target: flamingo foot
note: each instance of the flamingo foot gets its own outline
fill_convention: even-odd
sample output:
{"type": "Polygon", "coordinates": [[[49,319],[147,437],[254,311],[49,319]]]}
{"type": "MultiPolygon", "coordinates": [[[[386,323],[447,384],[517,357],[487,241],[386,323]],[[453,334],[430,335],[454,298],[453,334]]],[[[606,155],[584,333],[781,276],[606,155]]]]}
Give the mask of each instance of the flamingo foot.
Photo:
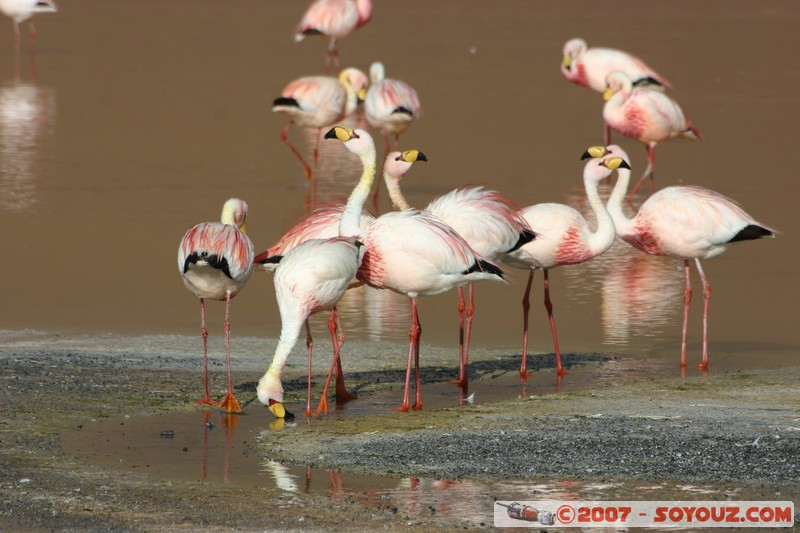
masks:
{"type": "Polygon", "coordinates": [[[219,405],[216,401],[213,400],[207,395],[201,399],[197,400],[194,400],[194,403],[199,404],[206,405],[210,405],[214,406],[219,405]]]}
{"type": "Polygon", "coordinates": [[[324,395],[320,401],[316,411],[316,415],[325,414],[329,413],[328,412],[328,403],[327,399],[324,395]]]}
{"type": "Polygon", "coordinates": [[[394,411],[401,412],[408,412],[410,408],[410,406],[407,402],[405,403],[404,403],[399,407],[393,409],[394,411]]]}
{"type": "Polygon", "coordinates": [[[557,374],[560,376],[564,376],[568,374],[570,372],[562,368],[558,368],[557,370],[557,374]]]}
{"type": "Polygon", "coordinates": [[[422,410],[422,402],[420,401],[416,403],[412,406],[413,411],[414,410],[418,410],[416,411],[422,410]]]}
{"type": "Polygon", "coordinates": [[[269,403],[268,408],[275,417],[279,419],[288,419],[295,418],[293,414],[287,410],[285,408],[282,403],[274,400],[270,400],[269,403]]]}
{"type": "Polygon", "coordinates": [[[305,412],[305,416],[308,418],[311,418],[314,414],[314,412],[309,408],[307,408],[305,412]]]}
{"type": "Polygon", "coordinates": [[[519,374],[520,372],[520,376],[523,381],[527,379],[528,375],[528,371],[525,369],[520,369],[519,374]]]}
{"type": "Polygon", "coordinates": [[[358,398],[358,396],[354,394],[350,393],[345,389],[340,390],[342,391],[337,390],[335,394],[337,401],[342,402],[346,402],[354,400],[358,398]]]}
{"type": "Polygon", "coordinates": [[[448,384],[456,385],[462,387],[460,388],[464,388],[468,386],[468,379],[464,378],[459,378],[459,379],[451,381],[448,382],[448,384]]]}
{"type": "Polygon", "coordinates": [[[708,362],[703,362],[699,364],[698,363],[697,368],[699,368],[700,370],[707,371],[708,369],[708,362]]]}
{"type": "Polygon", "coordinates": [[[221,409],[225,409],[226,413],[234,413],[241,414],[242,410],[239,403],[234,394],[233,391],[228,391],[224,398],[220,401],[219,406],[221,409]]]}

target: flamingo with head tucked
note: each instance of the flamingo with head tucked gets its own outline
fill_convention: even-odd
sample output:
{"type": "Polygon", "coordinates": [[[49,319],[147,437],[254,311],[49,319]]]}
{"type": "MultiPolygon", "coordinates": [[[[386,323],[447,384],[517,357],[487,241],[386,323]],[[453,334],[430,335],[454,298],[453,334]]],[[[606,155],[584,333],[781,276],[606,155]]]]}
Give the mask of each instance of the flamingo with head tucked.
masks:
{"type": "Polygon", "coordinates": [[[603,110],[603,117],[606,124],[627,137],[632,138],[645,145],[648,162],[646,170],[634,187],[627,199],[631,200],[645,179],[650,176],[652,188],[654,174],[656,145],[676,137],[693,140],[702,139],[702,135],[686,116],[677,102],[662,92],[645,86],[634,86],[629,76],[623,72],[615,71],[606,76],[606,89],[603,96],[606,101],[603,110]]]}
{"type": "MultiPolygon", "coordinates": [[[[494,262],[503,254],[513,251],[534,239],[534,234],[511,200],[494,191],[478,186],[465,186],[453,190],[431,201],[423,211],[431,214],[455,230],[479,256],[494,262]]],[[[384,177],[391,201],[399,209],[406,209],[410,207],[400,189],[400,182],[406,166],[417,160],[427,160],[424,154],[415,149],[404,152],[390,152],[384,164],[384,177]]],[[[466,388],[468,381],[467,371],[473,315],[475,310],[473,286],[469,283],[469,305],[466,304],[462,288],[458,286],[460,326],[460,363],[459,378],[454,383],[466,388]]]]}
{"type": "Polygon", "coordinates": [[[553,307],[550,297],[549,270],[559,266],[583,263],[603,253],[611,247],[616,235],[612,219],[601,200],[598,191],[599,182],[608,177],[617,169],[629,168],[628,162],[623,157],[609,157],[599,161],[592,160],[586,163],[583,174],[584,185],[588,201],[597,219],[597,227],[593,232],[584,218],[577,210],[565,205],[556,203],[538,204],[524,208],[519,213],[528,223],[537,237],[518,249],[504,255],[503,262],[513,267],[529,270],[529,276],[523,300],[523,341],[520,373],[524,380],[527,376],[526,368],[529,301],[531,287],[535,270],[542,270],[544,277],[544,303],[548,314],[556,359],[556,370],[559,375],[566,374],[561,362],[560,351],[553,314],[553,307]]]}
{"type": "Polygon", "coordinates": [[[299,42],[309,35],[321,35],[329,40],[329,45],[326,52],[325,67],[326,74],[330,71],[330,63],[333,62],[335,73],[339,68],[339,61],[338,40],[345,37],[371,20],[373,8],[371,0],[314,0],[303,15],[295,31],[295,41],[299,42]]]}
{"type": "MultiPolygon", "coordinates": [[[[689,309],[692,293],[690,279],[690,261],[694,261],[703,286],[704,309],[703,320],[702,361],[698,366],[703,370],[708,369],[707,329],[708,321],[708,308],[711,290],[700,264],[700,260],[714,257],[722,253],[733,243],[774,236],[776,231],[756,221],[732,200],[718,193],[699,186],[675,186],[661,189],[648,198],[632,219],[625,215],[622,204],[630,179],[630,169],[620,169],[617,181],[608,200],[607,206],[619,237],[641,251],[653,255],[665,255],[684,262],[685,285],[680,366],[686,367],[686,341],[689,309]]],[[[625,158],[625,152],[618,146],[612,145],[607,148],[595,147],[588,151],[597,156],[605,152],[625,158]]]]}
{"type": "Polygon", "coordinates": [[[385,66],[380,62],[373,62],[370,68],[370,86],[366,93],[364,104],[364,112],[370,126],[380,131],[385,139],[385,150],[387,154],[390,149],[390,142],[389,137],[393,135],[395,140],[393,149],[397,149],[400,134],[407,130],[414,120],[422,116],[422,107],[416,90],[406,82],[385,77],[385,66]]]}
{"type": "Polygon", "coordinates": [[[219,404],[229,412],[237,412],[241,410],[233,391],[230,364],[230,303],[232,298],[237,295],[244,286],[252,273],[254,254],[254,246],[245,233],[245,221],[249,207],[244,201],[237,199],[229,199],[224,205],[220,222],[209,222],[197,224],[189,229],[181,240],[178,252],[178,267],[186,287],[200,299],[201,311],[201,330],[203,342],[205,386],[205,395],[198,403],[215,404],[209,396],[208,385],[207,344],[208,332],[205,320],[205,299],[209,298],[226,301],[226,315],[224,327],[226,351],[227,375],[227,394],[219,404]]]}

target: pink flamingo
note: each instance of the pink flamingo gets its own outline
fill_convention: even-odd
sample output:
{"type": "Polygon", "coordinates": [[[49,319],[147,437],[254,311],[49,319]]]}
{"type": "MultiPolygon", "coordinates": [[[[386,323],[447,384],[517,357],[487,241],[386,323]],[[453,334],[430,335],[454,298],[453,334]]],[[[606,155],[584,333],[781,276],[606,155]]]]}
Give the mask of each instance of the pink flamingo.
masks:
{"type": "Polygon", "coordinates": [[[414,120],[422,115],[422,107],[416,90],[406,82],[385,77],[385,66],[379,62],[374,62],[370,68],[370,86],[366,93],[364,104],[364,110],[368,123],[374,128],[380,131],[385,139],[385,152],[389,153],[390,147],[389,135],[395,135],[394,149],[397,149],[400,134],[408,128],[414,120]]]}
{"type": "MultiPolygon", "coordinates": [[[[300,331],[304,324],[307,332],[308,365],[309,381],[306,415],[311,416],[311,364],[313,344],[308,321],[310,315],[325,309],[333,310],[352,282],[360,265],[363,252],[361,242],[355,238],[361,232],[360,219],[364,204],[374,180],[376,170],[374,142],[364,130],[352,130],[336,126],[326,134],[326,138],[336,137],[346,142],[346,146],[361,158],[363,166],[362,175],[349,197],[340,220],[338,237],[307,240],[295,246],[285,253],[276,268],[274,282],[282,323],[281,335],[271,364],[256,386],[259,399],[278,418],[291,417],[283,405],[283,390],[280,380],[280,376],[287,359],[299,337],[300,331]]],[[[334,355],[332,367],[337,366],[337,379],[341,378],[339,344],[332,328],[334,355]]],[[[327,392],[331,374],[329,374],[317,413],[327,412],[327,392]]]]}
{"type": "MultiPolygon", "coordinates": [[[[564,44],[561,71],[563,77],[573,83],[602,93],[606,87],[606,76],[610,73],[616,71],[622,71],[633,81],[634,85],[645,84],[655,87],[659,86],[672,87],[668,80],[656,72],[638,57],[618,49],[595,47],[589,49],[586,41],[580,38],[574,38],[564,44]]],[[[606,145],[610,144],[610,129],[608,125],[604,125],[604,141],[606,145]]]]}
{"type": "Polygon", "coordinates": [[[527,351],[529,300],[534,273],[537,268],[544,272],[544,303],[548,314],[554,346],[557,375],[563,375],[567,373],[562,367],[549,286],[549,270],[559,266],[583,263],[603,253],[611,247],[616,236],[613,221],[601,200],[598,191],[599,182],[608,177],[617,169],[629,168],[627,161],[621,157],[610,157],[599,161],[591,160],[584,167],[583,178],[587,199],[597,219],[597,227],[593,232],[583,216],[576,210],[566,205],[555,203],[536,204],[522,209],[520,213],[538,237],[504,256],[503,262],[513,267],[529,270],[529,276],[523,300],[523,341],[520,374],[523,379],[527,377],[526,363],[527,351]]]}
{"type": "Polygon", "coordinates": [[[326,52],[325,67],[325,72],[329,73],[331,60],[333,60],[335,72],[339,71],[339,63],[338,40],[348,35],[356,29],[362,27],[371,20],[373,8],[371,0],[314,0],[307,9],[296,29],[295,38],[296,42],[302,41],[307,35],[321,35],[329,40],[329,45],[326,52]]]}
{"type": "Polygon", "coordinates": [[[201,330],[203,342],[205,386],[205,395],[198,403],[214,405],[209,395],[208,384],[207,346],[208,331],[205,320],[205,298],[226,301],[226,315],[224,327],[226,351],[227,375],[227,394],[219,404],[229,412],[238,412],[242,410],[235,396],[232,385],[230,363],[230,301],[244,286],[251,275],[253,267],[254,249],[252,242],[245,233],[245,221],[249,207],[244,201],[237,199],[229,199],[224,205],[220,222],[209,222],[197,224],[189,229],[181,240],[178,253],[178,267],[186,287],[200,299],[201,311],[201,330]]]}
{"type": "MultiPolygon", "coordinates": [[[[694,261],[703,286],[704,307],[703,322],[702,362],[697,366],[703,370],[708,369],[707,333],[708,309],[711,290],[700,264],[700,260],[714,257],[724,252],[731,243],[775,236],[774,230],[756,221],[739,207],[734,201],[718,193],[699,186],[674,186],[659,190],[646,200],[634,217],[628,218],[623,211],[622,204],[630,179],[630,169],[618,171],[618,179],[609,198],[607,206],[619,237],[638,249],[648,254],[668,256],[684,262],[685,292],[680,365],[683,369],[686,365],[686,339],[689,307],[692,293],[690,279],[690,259],[694,261]]],[[[607,147],[607,152],[620,157],[625,157],[624,151],[617,145],[607,147]]],[[[603,146],[591,149],[597,156],[602,150],[603,146]]]]}
{"type": "MultiPolygon", "coordinates": [[[[358,279],[374,288],[391,290],[409,297],[411,305],[412,323],[409,335],[410,340],[403,402],[397,410],[405,412],[410,408],[410,383],[412,362],[415,366],[416,396],[414,409],[422,409],[422,404],[419,359],[419,346],[421,330],[417,308],[417,297],[437,294],[479,280],[502,281],[502,269],[475,253],[466,241],[451,228],[429,213],[411,209],[386,213],[375,220],[360,237],[366,249],[362,265],[357,274],[358,279]]],[[[409,151],[394,161],[401,164],[395,168],[391,160],[386,172],[397,172],[402,174],[413,161],[419,160],[419,151],[409,151]]]]}
{"type": "Polygon", "coordinates": [[[18,51],[21,40],[21,34],[19,25],[26,20],[30,20],[29,25],[31,39],[34,40],[36,36],[36,30],[32,18],[35,13],[42,13],[49,12],[53,13],[58,11],[54,0],[0,0],[0,10],[7,16],[11,18],[13,23],[15,36],[15,46],[18,51]]]}
{"type": "Polygon", "coordinates": [[[606,76],[606,89],[603,96],[606,101],[603,111],[603,116],[605,123],[625,136],[636,140],[645,145],[648,162],[648,166],[628,197],[630,202],[646,177],[650,177],[652,189],[655,163],[655,149],[657,144],[676,137],[694,140],[702,139],[702,135],[685,115],[678,103],[664,93],[645,86],[634,86],[629,76],[622,72],[616,71],[606,76]]]}
{"type": "Polygon", "coordinates": [[[321,129],[351,114],[356,110],[359,101],[366,96],[367,76],[357,68],[349,68],[341,71],[337,78],[326,76],[309,76],[299,78],[289,83],[282,91],[280,96],[274,100],[272,111],[289,117],[289,121],[281,131],[281,139],[292,151],[302,164],[308,181],[312,180],[312,169],[298,150],[288,139],[288,132],[293,124],[319,130],[313,154],[313,164],[316,169],[319,153],[319,142],[321,135],[321,129]]]}
{"type": "MultiPolygon", "coordinates": [[[[511,252],[534,239],[534,234],[511,200],[494,191],[481,187],[465,186],[453,190],[433,200],[423,211],[431,214],[455,230],[479,256],[491,261],[497,260],[502,254],[511,252]]],[[[384,177],[391,200],[398,209],[410,209],[409,205],[400,189],[400,180],[403,175],[402,166],[417,160],[427,161],[425,155],[415,150],[402,152],[393,152],[388,155],[384,164],[384,177]]],[[[462,288],[458,287],[460,326],[460,365],[459,378],[454,383],[466,388],[468,381],[467,371],[474,306],[473,284],[469,283],[469,306],[466,305],[462,288]]]]}
{"type": "Polygon", "coordinates": [[[642,60],[636,56],[617,49],[596,47],[588,48],[586,41],[580,38],[575,38],[566,42],[563,48],[563,60],[561,66],[561,72],[564,78],[573,83],[601,93],[606,89],[606,76],[615,71],[623,71],[636,84],[645,83],[671,87],[670,82],[651,68],[642,60]]]}

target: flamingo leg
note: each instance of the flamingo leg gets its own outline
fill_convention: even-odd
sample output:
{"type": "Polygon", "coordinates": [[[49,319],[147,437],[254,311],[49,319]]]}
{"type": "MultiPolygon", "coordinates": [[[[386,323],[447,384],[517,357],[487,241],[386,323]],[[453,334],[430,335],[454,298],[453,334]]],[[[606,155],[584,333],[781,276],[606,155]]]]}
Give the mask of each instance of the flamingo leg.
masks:
{"type": "Polygon", "coordinates": [[[655,145],[649,144],[645,146],[648,163],[645,171],[628,195],[627,200],[632,203],[633,198],[645,179],[649,177],[651,181],[651,192],[654,188],[654,177],[655,155],[655,145]]]}
{"type": "Polygon", "coordinates": [[[226,311],[224,328],[226,351],[227,381],[227,393],[220,403],[220,407],[225,409],[227,413],[238,413],[242,411],[239,403],[235,396],[232,385],[230,351],[230,308],[231,294],[229,290],[226,295],[226,311]]]}
{"type": "Polygon", "coordinates": [[[312,377],[312,362],[313,340],[310,330],[308,319],[306,319],[305,326],[307,337],[306,341],[307,349],[308,382],[307,389],[307,397],[306,416],[309,417],[313,415],[311,408],[311,399],[312,377]]]}
{"type": "Polygon", "coordinates": [[[549,278],[549,272],[546,268],[544,271],[544,294],[545,298],[544,303],[547,310],[550,324],[554,347],[556,362],[556,371],[558,375],[565,375],[569,372],[563,369],[561,361],[560,352],[553,313],[552,311],[553,307],[550,297],[549,278]]]}
{"type": "Polygon", "coordinates": [[[690,304],[692,296],[692,292],[690,278],[689,261],[685,259],[684,264],[685,287],[684,298],[684,313],[682,329],[681,355],[680,364],[682,369],[686,367],[686,343],[688,319],[690,304]]]}
{"type": "Polygon", "coordinates": [[[608,124],[604,122],[604,146],[609,146],[611,143],[611,128],[608,124]]]}
{"type": "Polygon", "coordinates": [[[464,386],[464,369],[465,361],[464,357],[465,349],[464,343],[465,335],[465,313],[466,305],[463,293],[463,289],[459,286],[458,290],[459,302],[458,308],[459,318],[459,361],[460,365],[459,370],[459,379],[449,382],[452,384],[464,386]]]}
{"type": "Polygon", "coordinates": [[[528,375],[526,367],[529,319],[530,299],[530,293],[535,270],[534,269],[530,269],[528,281],[522,302],[523,310],[523,339],[520,375],[523,381],[527,378],[528,375]]]}
{"type": "Polygon", "coordinates": [[[281,131],[280,136],[281,140],[286,144],[295,155],[304,167],[307,182],[311,182],[313,174],[312,169],[309,165],[305,160],[302,155],[296,147],[289,141],[288,137],[288,133],[292,126],[292,122],[288,122],[281,131]]]}
{"type": "Polygon", "coordinates": [[[415,371],[416,375],[416,396],[415,403],[412,408],[416,410],[421,410],[423,406],[421,392],[421,372],[419,360],[419,351],[421,332],[422,329],[419,320],[417,308],[415,300],[412,310],[414,319],[416,323],[416,338],[414,342],[415,371]]]}
{"type": "Polygon", "coordinates": [[[336,38],[331,38],[328,47],[326,51],[325,66],[325,74],[328,75],[330,71],[331,63],[333,63],[334,67],[334,71],[336,75],[338,75],[339,69],[339,61],[338,44],[336,38]]]}
{"type": "Polygon", "coordinates": [[[464,346],[463,367],[462,371],[463,375],[462,379],[464,388],[466,388],[468,381],[468,373],[469,355],[472,324],[475,306],[474,303],[474,288],[472,282],[469,285],[469,304],[466,311],[466,318],[467,316],[466,326],[464,346]]]}
{"type": "Polygon", "coordinates": [[[204,383],[205,394],[203,398],[194,402],[196,403],[210,405],[217,405],[217,403],[210,398],[209,391],[208,364],[207,348],[208,338],[208,331],[205,319],[204,299],[200,297],[201,317],[201,334],[203,341],[203,353],[204,383]]]}
{"type": "Polygon", "coordinates": [[[416,341],[418,338],[420,329],[418,322],[418,318],[416,310],[416,297],[410,297],[412,316],[412,324],[409,333],[409,349],[403,401],[400,407],[394,409],[397,411],[406,412],[410,409],[410,383],[412,362],[414,357],[416,341]]]}
{"type": "Polygon", "coordinates": [[[708,311],[711,293],[711,288],[707,281],[707,280],[701,267],[699,259],[695,259],[696,266],[702,282],[703,288],[704,307],[703,318],[703,336],[702,363],[697,366],[704,371],[708,369],[707,331],[708,319],[708,311]]]}
{"type": "Polygon", "coordinates": [[[336,337],[331,339],[335,342],[336,349],[334,351],[336,367],[336,390],[335,394],[338,400],[343,401],[348,401],[357,399],[356,395],[349,393],[346,389],[340,356],[342,347],[345,340],[345,335],[340,322],[337,308],[335,306],[332,311],[333,325],[334,329],[331,334],[336,337]]]}

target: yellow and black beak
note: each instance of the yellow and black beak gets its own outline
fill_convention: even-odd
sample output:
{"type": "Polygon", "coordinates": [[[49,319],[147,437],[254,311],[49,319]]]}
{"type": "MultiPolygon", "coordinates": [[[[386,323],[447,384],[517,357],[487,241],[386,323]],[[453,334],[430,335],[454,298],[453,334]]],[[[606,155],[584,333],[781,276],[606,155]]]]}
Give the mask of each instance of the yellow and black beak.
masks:
{"type": "Polygon", "coordinates": [[[619,157],[614,157],[606,159],[602,162],[602,165],[611,170],[617,170],[618,168],[631,169],[630,165],[623,159],[619,157]]]}
{"type": "Polygon", "coordinates": [[[399,157],[398,155],[397,160],[401,160],[406,162],[411,163],[418,161],[426,161],[428,160],[424,153],[417,150],[410,150],[403,152],[399,157]]]}
{"type": "Polygon", "coordinates": [[[592,146],[585,151],[581,157],[581,160],[592,158],[599,158],[603,157],[610,152],[603,146],[592,146]]]}
{"type": "Polygon", "coordinates": [[[324,139],[331,139],[336,138],[343,142],[346,142],[354,138],[360,138],[352,129],[340,126],[335,126],[324,135],[324,139]]]}

